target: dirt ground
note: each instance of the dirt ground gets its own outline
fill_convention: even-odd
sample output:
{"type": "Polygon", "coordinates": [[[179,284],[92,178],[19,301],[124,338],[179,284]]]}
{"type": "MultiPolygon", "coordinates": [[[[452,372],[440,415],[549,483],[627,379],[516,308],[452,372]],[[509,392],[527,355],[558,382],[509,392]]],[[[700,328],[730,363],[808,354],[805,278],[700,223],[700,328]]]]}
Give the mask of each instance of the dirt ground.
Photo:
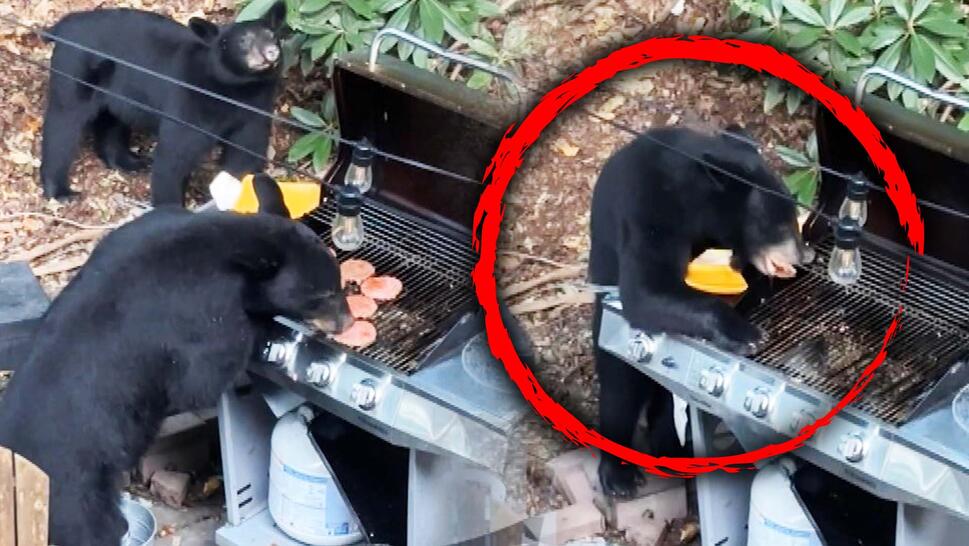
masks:
{"type": "MultiPolygon", "coordinates": [[[[539,357],[536,373],[547,392],[591,426],[596,423],[598,392],[592,359],[589,295],[576,286],[583,278],[588,249],[588,225],[591,190],[603,161],[632,137],[582,110],[587,109],[638,129],[675,124],[720,128],[732,122],[746,126],[769,150],[773,144],[800,147],[811,128],[810,115],[806,108],[791,117],[781,107],[768,116],[762,110],[763,77],[711,65],[677,62],[626,73],[562,114],[528,153],[525,164],[509,189],[499,265],[499,284],[516,295],[509,300],[534,341],[539,357]],[[552,279],[532,287],[521,284],[548,275],[552,279]]],[[[64,204],[43,201],[37,184],[46,74],[11,55],[23,55],[43,63],[49,59],[50,47],[25,30],[0,22],[0,162],[0,259],[29,259],[51,297],[65,285],[97,240],[91,228],[109,227],[132,216],[148,198],[147,176],[127,176],[105,169],[86,147],[74,169],[72,187],[83,192],[83,199],[64,204]],[[47,245],[73,237],[78,241],[47,252],[47,245]]],[[[609,51],[651,35],[668,35],[676,32],[718,35],[728,28],[726,0],[687,0],[680,14],[671,13],[677,0],[506,0],[510,14],[491,23],[499,37],[508,32],[517,33],[521,57],[515,62],[530,89],[544,91],[609,51]]],[[[129,6],[162,12],[183,21],[200,13],[215,21],[231,17],[234,0],[7,0],[0,5],[0,15],[12,15],[29,24],[48,25],[70,11],[97,6],[129,6]]],[[[521,452],[509,472],[527,477],[510,491],[522,497],[530,515],[564,505],[543,470],[544,462],[571,446],[539,419],[530,417],[519,435],[521,452]]],[[[293,71],[276,105],[279,111],[319,100],[324,84],[302,79],[293,71]]],[[[294,135],[277,126],[270,154],[283,154],[294,135]]],[[[193,197],[200,199],[202,185],[215,173],[211,166],[196,173],[193,197]]],[[[772,164],[780,168],[775,155],[767,153],[772,164]]]]}

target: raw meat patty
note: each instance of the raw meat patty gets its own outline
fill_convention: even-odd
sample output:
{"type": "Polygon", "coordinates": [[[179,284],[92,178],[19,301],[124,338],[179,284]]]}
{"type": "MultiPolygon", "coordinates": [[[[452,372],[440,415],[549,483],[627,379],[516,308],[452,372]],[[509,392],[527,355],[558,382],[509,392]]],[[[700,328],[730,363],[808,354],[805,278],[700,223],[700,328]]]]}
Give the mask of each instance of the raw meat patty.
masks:
{"type": "Polygon", "coordinates": [[[365,260],[354,259],[350,259],[343,262],[340,266],[342,283],[344,286],[351,282],[359,284],[368,278],[373,276],[375,272],[374,266],[365,260]]]}
{"type": "Polygon", "coordinates": [[[370,319],[376,312],[378,307],[372,298],[361,294],[355,294],[346,297],[352,316],[357,319],[370,319]]]}
{"type": "Polygon", "coordinates": [[[341,334],[332,336],[332,339],[338,343],[351,347],[362,348],[372,344],[376,339],[377,334],[375,326],[370,322],[366,320],[356,320],[352,326],[341,334]]]}
{"type": "Polygon", "coordinates": [[[371,277],[364,280],[360,287],[363,294],[377,301],[387,301],[395,299],[401,292],[403,287],[401,281],[395,277],[387,276],[371,277]]]}

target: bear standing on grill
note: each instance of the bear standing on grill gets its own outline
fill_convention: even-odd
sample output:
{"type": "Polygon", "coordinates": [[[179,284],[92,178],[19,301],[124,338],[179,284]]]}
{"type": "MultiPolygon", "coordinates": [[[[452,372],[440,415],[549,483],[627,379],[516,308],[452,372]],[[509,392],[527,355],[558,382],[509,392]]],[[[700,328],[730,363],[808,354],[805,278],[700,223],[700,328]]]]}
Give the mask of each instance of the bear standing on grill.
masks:
{"type": "MultiPolygon", "coordinates": [[[[589,279],[593,284],[618,286],[625,318],[632,327],[648,333],[666,332],[705,339],[729,351],[748,355],[757,349],[764,334],[718,297],[697,291],[685,283],[687,267],[692,258],[711,243],[733,250],[733,267],[749,263],[766,276],[790,277],[795,274],[794,266],[810,259],[810,252],[801,241],[794,202],[739,182],[737,176],[769,191],[790,193],[771,171],[743,131],[732,126],[728,131],[749,141],[745,142],[726,134],[711,136],[683,128],[656,128],[628,144],[608,160],[599,177],[592,199],[589,279]]],[[[673,400],[671,394],[654,381],[596,345],[595,355],[600,385],[600,433],[618,443],[629,446],[644,405],[649,426],[649,448],[653,456],[689,456],[679,443],[673,422],[673,400]]],[[[605,491],[612,496],[632,497],[642,477],[640,469],[603,453],[598,475],[605,491]]],[[[593,325],[593,340],[598,340],[602,309],[597,303],[593,325]]]]}
{"type": "MultiPolygon", "coordinates": [[[[158,143],[153,156],[151,187],[153,205],[183,204],[185,188],[189,175],[219,141],[169,118],[188,122],[260,156],[266,156],[271,130],[270,119],[76,47],[73,43],[230,98],[263,111],[271,110],[280,73],[281,50],[278,34],[285,16],[285,3],[278,2],[259,20],[219,26],[199,18],[191,18],[187,27],[155,13],[126,9],[104,9],[68,14],[48,32],[63,41],[55,44],[51,64],[52,70],[43,129],[41,179],[44,197],[66,199],[76,194],[70,189],[68,175],[86,129],[93,133],[95,150],[107,167],[128,171],[147,169],[149,161],[131,152],[129,140],[133,129],[158,135],[158,143]],[[57,73],[67,74],[131,100],[111,96],[57,73]],[[135,101],[154,110],[149,112],[135,101]]],[[[265,164],[261,158],[226,144],[222,156],[223,168],[236,176],[261,170],[265,164]]]]}

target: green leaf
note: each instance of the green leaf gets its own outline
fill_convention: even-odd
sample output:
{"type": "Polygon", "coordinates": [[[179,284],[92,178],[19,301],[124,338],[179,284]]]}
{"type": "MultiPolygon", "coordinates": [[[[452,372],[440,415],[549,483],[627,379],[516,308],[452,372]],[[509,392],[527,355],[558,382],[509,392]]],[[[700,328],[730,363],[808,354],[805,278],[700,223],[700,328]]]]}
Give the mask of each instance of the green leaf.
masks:
{"type": "Polygon", "coordinates": [[[318,128],[324,125],[324,120],[314,113],[308,110],[295,106],[291,108],[291,113],[293,117],[302,123],[312,127],[318,128]]]}
{"type": "Polygon", "coordinates": [[[291,147],[288,153],[288,160],[291,162],[296,162],[301,160],[314,152],[317,145],[318,140],[325,138],[321,133],[315,132],[305,135],[296,141],[291,147]]]}
{"type": "Polygon", "coordinates": [[[412,0],[378,0],[374,6],[375,10],[381,13],[389,13],[396,10],[405,4],[412,0]]]}
{"type": "Polygon", "coordinates": [[[301,73],[305,76],[311,74],[314,67],[314,63],[311,56],[308,52],[304,52],[300,60],[300,67],[301,73]]]}
{"type": "Polygon", "coordinates": [[[778,21],[782,18],[784,9],[783,4],[783,0],[771,0],[770,5],[769,14],[773,21],[778,21]]]}
{"type": "Polygon", "coordinates": [[[495,47],[482,39],[474,38],[469,43],[470,48],[477,53],[486,57],[495,58],[499,56],[499,53],[495,47]]]}
{"type": "Polygon", "coordinates": [[[804,29],[795,34],[788,40],[787,45],[790,48],[795,49],[799,49],[807,47],[818,41],[818,40],[825,31],[823,28],[815,27],[805,27],[804,29]]]}
{"type": "Polygon", "coordinates": [[[801,204],[809,206],[813,203],[816,192],[818,175],[816,170],[812,168],[806,168],[794,172],[783,177],[785,183],[789,189],[797,198],[801,204]]]}
{"type": "Polygon", "coordinates": [[[834,32],[834,39],[844,50],[856,56],[864,53],[864,49],[855,36],[843,30],[838,30],[834,32]]]}
{"type": "Polygon", "coordinates": [[[946,79],[956,82],[960,82],[965,78],[963,67],[953,58],[951,54],[936,41],[926,36],[922,37],[932,50],[935,57],[935,67],[946,79]]]}
{"type": "Polygon", "coordinates": [[[789,114],[792,115],[798,110],[804,99],[805,95],[798,89],[792,89],[788,91],[786,98],[786,107],[789,114]]]}
{"type": "Polygon", "coordinates": [[[806,155],[798,151],[778,144],[775,149],[779,157],[783,162],[796,168],[807,168],[812,166],[812,163],[806,155]]]}
{"type": "Polygon", "coordinates": [[[324,118],[328,120],[334,121],[337,117],[335,97],[335,91],[331,88],[326,93],[322,102],[322,113],[324,118]]]}
{"type": "Polygon", "coordinates": [[[305,0],[299,7],[299,13],[313,13],[321,10],[329,4],[333,0],[305,0]]]}
{"type": "Polygon", "coordinates": [[[957,38],[965,38],[967,34],[967,26],[954,21],[952,19],[939,17],[926,17],[916,23],[917,26],[923,28],[941,36],[957,38]]]}
{"type": "Polygon", "coordinates": [[[828,6],[829,16],[825,21],[830,25],[834,25],[842,14],[846,4],[846,0],[830,0],[826,5],[828,6]]]}
{"type": "Polygon", "coordinates": [[[882,23],[870,26],[871,41],[866,46],[872,50],[879,50],[894,43],[907,32],[903,24],[882,23]]]}
{"type": "Polygon", "coordinates": [[[369,19],[373,18],[375,14],[367,0],[344,0],[345,4],[351,8],[355,12],[362,17],[369,19]]]}
{"type": "MultiPolygon", "coordinates": [[[[402,30],[406,30],[408,23],[411,18],[415,4],[415,0],[409,0],[404,4],[389,18],[386,27],[395,28],[402,30]]],[[[382,40],[380,48],[380,52],[385,53],[394,47],[399,41],[395,38],[382,40]]]]}
{"type": "Polygon", "coordinates": [[[870,20],[873,14],[871,7],[865,6],[850,9],[836,22],[835,27],[837,29],[844,29],[866,21],[870,20]]]}
{"type": "Polygon", "coordinates": [[[919,100],[919,95],[915,91],[908,89],[904,89],[902,92],[902,101],[906,108],[910,110],[917,111],[921,111],[922,107],[921,103],[919,100]]]}
{"type": "Polygon", "coordinates": [[[925,11],[931,4],[933,0],[915,0],[912,10],[911,15],[911,20],[917,20],[925,11]]]}
{"type": "Polygon", "coordinates": [[[906,0],[892,0],[892,4],[898,14],[906,21],[910,19],[910,12],[906,0]]]}
{"type": "Polygon", "coordinates": [[[957,125],[957,128],[963,131],[969,131],[969,114],[964,114],[963,116],[957,125]]]}
{"type": "Polygon", "coordinates": [[[242,22],[255,20],[259,19],[265,15],[271,7],[275,4],[277,0],[251,0],[239,13],[236,18],[236,22],[242,22]]]}
{"type": "Polygon", "coordinates": [[[816,130],[815,132],[813,129],[807,140],[806,145],[806,153],[808,157],[812,162],[816,164],[819,162],[818,157],[818,146],[816,130]]]}
{"type": "Polygon", "coordinates": [[[444,22],[442,10],[439,6],[429,0],[419,0],[421,27],[429,40],[436,43],[442,43],[444,35],[444,22]]]}
{"type": "Polygon", "coordinates": [[[494,3],[486,0],[474,0],[473,4],[478,16],[487,18],[496,17],[503,14],[501,7],[494,3]]]}
{"type": "Polygon", "coordinates": [[[835,42],[831,42],[829,49],[829,55],[830,65],[834,71],[843,73],[848,70],[848,60],[844,50],[835,42]]]}
{"type": "Polygon", "coordinates": [[[763,43],[772,30],[767,27],[753,27],[738,35],[737,38],[746,41],[758,43],[763,43]]]}
{"type": "Polygon", "coordinates": [[[779,80],[773,78],[768,81],[765,92],[764,103],[764,112],[769,113],[779,104],[784,100],[785,91],[780,80],[779,80]]]}
{"type": "MultiPolygon", "coordinates": [[[[906,40],[899,40],[883,51],[877,59],[875,64],[892,72],[898,65],[906,40]]],[[[866,85],[866,92],[871,93],[878,89],[886,83],[885,80],[876,77],[870,80],[866,85]]]]}
{"type": "Polygon", "coordinates": [[[930,45],[928,43],[925,38],[918,34],[912,34],[910,42],[910,54],[912,58],[916,76],[927,82],[931,82],[936,71],[935,66],[935,56],[930,45]]]}
{"type": "Polygon", "coordinates": [[[476,89],[486,88],[491,82],[493,78],[491,74],[479,70],[475,70],[467,82],[467,86],[476,89]]]}
{"type": "Polygon", "coordinates": [[[783,0],[784,7],[796,18],[808,24],[816,26],[825,27],[825,22],[819,13],[812,7],[802,0],[783,0]]]}
{"type": "Polygon", "coordinates": [[[332,34],[325,35],[313,41],[311,48],[311,60],[316,61],[323,57],[329,50],[338,36],[337,32],[332,34]]]}
{"type": "Polygon", "coordinates": [[[434,4],[440,12],[443,18],[445,31],[456,40],[468,44],[471,42],[472,38],[470,31],[467,30],[460,18],[449,9],[439,0],[420,0],[423,2],[428,2],[434,4]]]}
{"type": "Polygon", "coordinates": [[[323,137],[316,141],[313,151],[313,168],[315,172],[322,173],[331,155],[332,146],[333,142],[331,138],[323,137]]]}
{"type": "Polygon", "coordinates": [[[348,52],[347,42],[343,36],[341,36],[335,41],[333,48],[333,55],[336,56],[341,55],[348,52]]]}

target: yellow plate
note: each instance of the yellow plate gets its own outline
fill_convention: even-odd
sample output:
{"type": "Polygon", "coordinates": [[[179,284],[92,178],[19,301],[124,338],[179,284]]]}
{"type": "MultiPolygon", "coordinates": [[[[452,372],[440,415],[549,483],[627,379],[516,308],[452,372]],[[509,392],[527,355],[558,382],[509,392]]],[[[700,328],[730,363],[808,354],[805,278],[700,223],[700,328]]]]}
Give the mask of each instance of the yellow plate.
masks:
{"type": "Polygon", "coordinates": [[[745,292],[748,286],[743,276],[728,265],[690,262],[685,282],[695,289],[705,292],[718,295],[737,295],[745,292]]]}
{"type": "MultiPolygon", "coordinates": [[[[283,197],[284,202],[290,212],[292,218],[299,218],[318,207],[320,203],[321,191],[320,185],[314,182],[294,182],[278,181],[283,197]]],[[[252,183],[253,175],[246,175],[242,181],[242,190],[233,210],[242,213],[253,213],[258,212],[258,202],[252,183]]]]}

